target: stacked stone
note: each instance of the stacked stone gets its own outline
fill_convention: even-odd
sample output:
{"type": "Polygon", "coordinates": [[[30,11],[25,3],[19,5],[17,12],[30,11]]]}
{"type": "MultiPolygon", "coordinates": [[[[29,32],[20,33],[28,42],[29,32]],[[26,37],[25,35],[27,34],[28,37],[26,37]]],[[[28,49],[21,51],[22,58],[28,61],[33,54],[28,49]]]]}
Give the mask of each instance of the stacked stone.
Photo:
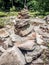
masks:
{"type": "MultiPolygon", "coordinates": [[[[43,23],[42,24],[44,23],[40,21],[41,22],[37,22],[35,21],[39,19],[34,20],[36,19],[30,21],[28,17],[26,18],[25,19],[26,14],[26,12],[24,12],[25,15],[23,16],[18,17],[18,19],[16,19],[15,30],[16,36],[17,34],[22,38],[20,39],[24,41],[21,41],[21,43],[17,41],[17,43],[15,43],[15,47],[16,46],[21,50],[24,55],[26,61],[26,65],[28,63],[30,63],[40,57],[43,52],[43,47],[42,49],[40,45],[44,43],[43,42],[42,38],[39,38],[42,36],[38,34],[34,29],[34,25],[30,24],[31,21],[38,23],[36,24],[41,23],[39,24],[43,23]]],[[[20,13],[23,14],[23,12],[22,10],[20,13]]],[[[42,62],[42,63],[44,62],[40,59],[42,62]]],[[[18,14],[18,16],[19,16],[19,15],[18,14]]]]}
{"type": "Polygon", "coordinates": [[[29,20],[30,22],[29,17],[28,10],[27,9],[23,9],[18,15],[18,19],[16,19],[15,30],[15,32],[19,34],[21,36],[25,36],[29,34],[31,31],[32,33],[33,26],[29,24],[29,20]],[[19,16],[20,16],[20,17],[19,18],[19,16]]]}
{"type": "MultiPolygon", "coordinates": [[[[43,35],[46,37],[47,36],[49,40],[49,35],[45,34],[46,32],[47,34],[47,24],[46,26],[42,24],[45,24],[45,20],[43,23],[43,20],[39,19],[35,18],[37,19],[31,19],[31,21],[27,18],[19,18],[17,19],[16,20],[15,29],[13,25],[12,28],[10,25],[6,25],[5,28],[0,29],[0,65],[26,65],[31,64],[29,65],[35,64],[35,65],[39,63],[39,64],[43,65],[41,64],[44,63],[43,56],[42,55],[45,49],[46,50],[48,49],[46,48],[48,47],[44,46],[45,40],[43,40],[43,35]],[[39,25],[33,25],[37,23],[39,25]],[[44,32],[43,30],[44,27],[44,32]]],[[[46,53],[47,53],[46,56],[49,56],[49,52],[48,54],[49,49],[46,53]]]]}
{"type": "Polygon", "coordinates": [[[25,9],[21,10],[22,11],[18,13],[18,18],[21,19],[27,19],[31,16],[28,14],[28,10],[24,8],[25,9]]]}

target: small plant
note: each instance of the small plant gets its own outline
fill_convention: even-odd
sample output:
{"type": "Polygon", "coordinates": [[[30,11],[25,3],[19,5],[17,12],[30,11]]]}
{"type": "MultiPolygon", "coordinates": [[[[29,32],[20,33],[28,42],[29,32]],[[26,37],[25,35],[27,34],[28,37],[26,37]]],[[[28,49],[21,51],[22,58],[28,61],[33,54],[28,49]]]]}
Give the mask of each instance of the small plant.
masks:
{"type": "Polygon", "coordinates": [[[15,11],[15,7],[13,5],[13,8],[10,8],[11,13],[13,11],[15,11]]]}
{"type": "Polygon", "coordinates": [[[0,28],[2,28],[6,25],[5,24],[4,20],[0,19],[0,28]]]}

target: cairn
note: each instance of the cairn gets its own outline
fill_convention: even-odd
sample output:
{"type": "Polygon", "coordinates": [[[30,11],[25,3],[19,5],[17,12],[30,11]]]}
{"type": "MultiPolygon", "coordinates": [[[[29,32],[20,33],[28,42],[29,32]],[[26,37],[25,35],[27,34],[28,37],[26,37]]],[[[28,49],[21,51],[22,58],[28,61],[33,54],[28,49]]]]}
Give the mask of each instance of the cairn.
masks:
{"type": "Polygon", "coordinates": [[[49,63],[49,51],[48,47],[49,39],[49,25],[45,24],[47,25],[43,24],[46,23],[44,20],[36,18],[34,20],[32,17],[31,22],[31,24],[29,19],[30,19],[28,12],[28,11],[25,7],[23,10],[22,9],[20,13],[18,13],[18,16],[16,20],[14,20],[15,26],[12,26],[8,24],[4,27],[6,28],[0,29],[0,65],[38,65],[36,64],[41,65],[47,63],[49,63]],[[34,24],[38,24],[39,25],[34,25],[34,24]]]}
{"type": "Polygon", "coordinates": [[[25,8],[19,12],[18,15],[18,19],[16,19],[15,31],[16,35],[17,33],[21,36],[25,36],[29,34],[31,31],[32,33],[32,25],[30,25],[29,20],[30,16],[28,12],[27,8],[25,8]]]}
{"type": "Polygon", "coordinates": [[[18,15],[18,19],[29,19],[30,17],[29,12],[28,14],[28,10],[25,6],[24,9],[19,12],[18,15]]]}

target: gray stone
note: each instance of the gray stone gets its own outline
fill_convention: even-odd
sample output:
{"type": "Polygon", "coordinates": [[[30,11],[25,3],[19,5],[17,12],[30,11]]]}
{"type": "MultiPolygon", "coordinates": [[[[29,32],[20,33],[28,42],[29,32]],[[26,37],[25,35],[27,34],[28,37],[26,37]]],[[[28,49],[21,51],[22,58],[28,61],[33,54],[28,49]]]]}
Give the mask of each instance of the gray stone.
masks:
{"type": "Polygon", "coordinates": [[[33,26],[31,24],[30,26],[26,28],[25,26],[25,29],[22,30],[22,28],[19,32],[20,37],[21,36],[25,36],[32,32],[33,30],[33,26]]]}
{"type": "Polygon", "coordinates": [[[43,50],[40,46],[36,46],[36,48],[32,51],[29,52],[29,50],[26,55],[25,53],[25,56],[27,63],[32,62],[32,60],[35,60],[36,59],[42,54],[43,50]],[[30,60],[30,56],[31,57],[31,61],[27,61],[30,60]]]}
{"type": "Polygon", "coordinates": [[[9,34],[10,36],[13,32],[13,35],[15,33],[14,30],[15,27],[14,26],[6,25],[6,27],[5,27],[9,34]]]}
{"type": "Polygon", "coordinates": [[[48,49],[48,47],[43,45],[40,45],[41,48],[45,50],[46,49],[48,49]]]}
{"type": "Polygon", "coordinates": [[[41,33],[40,26],[34,26],[34,30],[35,32],[39,32],[40,31],[41,33]]]}
{"type": "Polygon", "coordinates": [[[0,37],[3,38],[4,36],[4,38],[9,36],[9,33],[3,28],[4,29],[0,29],[0,37]]]}
{"type": "Polygon", "coordinates": [[[35,40],[36,38],[36,32],[31,32],[33,33],[31,33],[26,37],[30,40],[35,40]]]}
{"type": "Polygon", "coordinates": [[[0,65],[22,65],[26,64],[25,59],[23,55],[20,50],[16,47],[14,46],[13,48],[6,50],[6,52],[1,55],[0,60],[0,65]]]}
{"type": "Polygon", "coordinates": [[[40,58],[36,59],[36,60],[32,62],[33,64],[44,63],[44,61],[40,58]]]}
{"type": "Polygon", "coordinates": [[[36,40],[37,44],[41,45],[45,43],[44,42],[42,38],[42,35],[39,35],[39,33],[36,33],[36,40]]]}
{"type": "Polygon", "coordinates": [[[30,56],[25,55],[26,61],[28,63],[32,62],[32,57],[30,56]]]}
{"type": "Polygon", "coordinates": [[[0,47],[0,56],[6,51],[1,45],[0,47]]]}
{"type": "Polygon", "coordinates": [[[30,23],[33,24],[39,24],[37,25],[41,24],[45,24],[46,23],[45,20],[38,18],[32,18],[31,20],[30,18],[30,23]]]}
{"type": "Polygon", "coordinates": [[[29,24],[29,19],[16,19],[15,29],[16,28],[18,28],[23,27],[29,24]]]}
{"type": "Polygon", "coordinates": [[[8,47],[7,43],[3,43],[6,41],[0,40],[0,46],[1,46],[5,49],[9,48],[8,47]]]}
{"type": "Polygon", "coordinates": [[[27,37],[22,37],[16,34],[11,34],[10,37],[11,40],[16,43],[19,42],[21,43],[27,40],[29,38],[27,37]]]}
{"type": "Polygon", "coordinates": [[[0,50],[1,52],[5,52],[6,50],[1,46],[0,45],[0,50]]]}
{"type": "Polygon", "coordinates": [[[17,38],[15,34],[14,33],[10,35],[10,37],[12,41],[16,41],[17,38]]]}
{"type": "Polygon", "coordinates": [[[11,48],[13,45],[12,40],[9,38],[11,37],[5,39],[7,40],[4,41],[4,45],[5,43],[8,49],[9,45],[11,48]]]}
{"type": "Polygon", "coordinates": [[[26,7],[18,13],[18,19],[29,19],[30,17],[29,13],[27,8],[26,7]]]}
{"type": "Polygon", "coordinates": [[[44,17],[44,20],[49,23],[49,15],[48,15],[44,17]]]}
{"type": "Polygon", "coordinates": [[[28,40],[24,42],[17,45],[16,43],[17,48],[18,47],[23,50],[32,50],[36,47],[36,43],[32,40],[28,40]]]}

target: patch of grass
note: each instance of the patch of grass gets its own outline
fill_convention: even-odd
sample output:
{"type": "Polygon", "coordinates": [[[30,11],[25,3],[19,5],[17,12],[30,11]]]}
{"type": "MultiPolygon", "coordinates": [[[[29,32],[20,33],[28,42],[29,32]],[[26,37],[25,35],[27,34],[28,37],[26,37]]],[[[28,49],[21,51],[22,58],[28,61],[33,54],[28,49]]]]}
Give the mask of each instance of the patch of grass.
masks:
{"type": "Polygon", "coordinates": [[[43,13],[36,11],[37,12],[32,11],[34,12],[29,11],[29,13],[31,16],[32,17],[36,17],[36,16],[40,18],[44,18],[44,16],[49,15],[49,12],[45,12],[42,14],[43,13]]]}
{"type": "Polygon", "coordinates": [[[17,16],[18,14],[18,12],[0,12],[0,17],[4,17],[13,16],[17,16]]]}
{"type": "Polygon", "coordinates": [[[9,25],[13,26],[13,23],[11,22],[9,17],[3,17],[1,18],[0,19],[0,28],[2,28],[6,25],[8,24],[9,25]]]}
{"type": "Polygon", "coordinates": [[[7,16],[7,13],[3,12],[0,12],[0,17],[4,17],[7,16]]]}
{"type": "MultiPolygon", "coordinates": [[[[10,17],[10,16],[17,16],[18,15],[18,12],[17,11],[13,11],[13,12],[2,12],[0,11],[0,27],[4,27],[6,22],[7,23],[10,20],[8,17],[10,17]],[[5,18],[4,17],[5,17],[5,18]],[[7,18],[6,18],[7,17],[7,18]]],[[[49,12],[45,12],[45,15],[41,15],[40,12],[36,11],[36,12],[31,12],[30,10],[29,13],[31,17],[36,17],[36,16],[40,18],[44,18],[45,15],[49,15],[49,12]]],[[[11,24],[10,24],[11,25],[11,24]]],[[[49,46],[49,45],[48,46],[49,46]]]]}
{"type": "MultiPolygon", "coordinates": [[[[44,12],[42,15],[41,12],[37,11],[36,12],[34,11],[29,11],[29,13],[31,16],[32,17],[40,16],[38,17],[42,18],[46,15],[49,15],[49,12],[44,12]],[[44,14],[44,15],[43,16],[43,14],[44,14]]],[[[16,11],[5,12],[1,11],[3,12],[0,12],[0,17],[4,17],[13,16],[17,16],[18,14],[18,12],[16,11]]]]}
{"type": "Polygon", "coordinates": [[[30,12],[28,13],[32,16],[30,17],[35,17],[39,15],[41,13],[37,11],[35,12],[28,11],[30,12]]]}
{"type": "Polygon", "coordinates": [[[4,23],[5,19],[0,18],[0,28],[4,27],[5,25],[5,21],[4,23]]]}
{"type": "Polygon", "coordinates": [[[18,14],[18,12],[8,12],[7,16],[17,16],[18,14]]]}
{"type": "Polygon", "coordinates": [[[45,15],[49,15],[49,12],[45,12],[45,15]]]}

